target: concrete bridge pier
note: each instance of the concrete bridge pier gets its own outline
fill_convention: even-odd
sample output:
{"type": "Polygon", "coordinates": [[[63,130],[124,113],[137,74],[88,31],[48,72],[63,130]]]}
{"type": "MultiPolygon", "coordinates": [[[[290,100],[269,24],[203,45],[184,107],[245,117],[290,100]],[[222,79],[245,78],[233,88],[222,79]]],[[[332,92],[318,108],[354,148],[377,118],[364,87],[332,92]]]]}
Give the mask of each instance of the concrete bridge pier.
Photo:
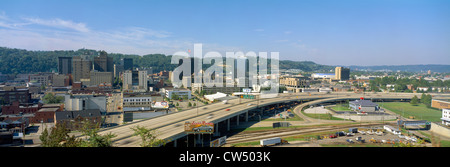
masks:
{"type": "Polygon", "coordinates": [[[228,118],[227,121],[227,131],[230,131],[230,118],[228,118]]]}
{"type": "Polygon", "coordinates": [[[219,128],[219,124],[220,122],[216,123],[214,126],[215,128],[213,136],[218,137],[216,136],[220,136],[219,128]]]}
{"type": "Polygon", "coordinates": [[[246,111],[245,114],[245,122],[248,122],[248,115],[249,111],[246,111]]]}

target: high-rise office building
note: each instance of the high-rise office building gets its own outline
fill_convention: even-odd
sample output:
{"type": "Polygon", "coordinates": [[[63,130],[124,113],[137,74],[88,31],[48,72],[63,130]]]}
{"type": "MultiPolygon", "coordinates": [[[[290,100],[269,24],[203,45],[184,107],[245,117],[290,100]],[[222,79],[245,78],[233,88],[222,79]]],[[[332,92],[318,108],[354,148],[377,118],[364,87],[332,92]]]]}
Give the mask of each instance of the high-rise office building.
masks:
{"type": "Polygon", "coordinates": [[[58,73],[61,74],[71,74],[72,72],[72,57],[58,57],[58,73]]]}
{"type": "Polygon", "coordinates": [[[146,91],[148,90],[147,75],[147,70],[137,71],[128,70],[123,73],[123,89],[126,90],[132,90],[136,91],[140,90],[142,91],[146,91]]]}
{"type": "Polygon", "coordinates": [[[108,57],[106,52],[105,51],[101,51],[98,56],[94,58],[94,70],[96,70],[100,72],[114,72],[113,62],[113,58],[112,57],[108,57]]]}
{"type": "Polygon", "coordinates": [[[73,66],[72,73],[74,82],[78,82],[82,79],[89,79],[90,77],[90,73],[92,66],[92,62],[86,58],[88,57],[84,55],[82,56],[74,56],[72,62],[72,68],[73,66]]]}
{"type": "Polygon", "coordinates": [[[113,82],[113,76],[112,72],[103,72],[91,71],[90,74],[90,85],[95,85],[97,86],[104,83],[108,84],[112,84],[113,82]]]}
{"type": "Polygon", "coordinates": [[[121,61],[121,65],[123,65],[123,70],[133,70],[133,59],[131,58],[123,58],[121,61]]]}
{"type": "Polygon", "coordinates": [[[335,75],[336,79],[341,80],[349,80],[350,76],[350,69],[348,68],[340,67],[336,67],[335,70],[335,75]]]}

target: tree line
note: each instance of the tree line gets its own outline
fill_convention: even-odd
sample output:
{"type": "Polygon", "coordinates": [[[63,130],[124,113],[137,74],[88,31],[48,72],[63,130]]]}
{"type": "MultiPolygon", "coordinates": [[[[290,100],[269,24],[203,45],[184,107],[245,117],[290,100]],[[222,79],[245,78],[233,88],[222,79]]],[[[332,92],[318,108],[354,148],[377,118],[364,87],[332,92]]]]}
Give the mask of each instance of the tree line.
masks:
{"type": "Polygon", "coordinates": [[[380,77],[370,81],[370,86],[371,90],[376,91],[380,91],[380,89],[385,89],[383,90],[389,89],[391,89],[387,87],[388,84],[392,84],[396,86],[394,86],[394,90],[397,92],[408,92],[408,91],[412,92],[412,90],[408,90],[407,86],[412,84],[412,88],[416,91],[418,87],[424,87],[429,88],[428,91],[431,92],[431,87],[450,87],[450,80],[444,80],[446,81],[439,80],[439,79],[433,82],[431,82],[421,79],[411,78],[397,78],[392,76],[390,77],[385,76],[387,77],[380,77]]]}
{"type": "MultiPolygon", "coordinates": [[[[48,72],[57,71],[58,57],[70,57],[83,55],[87,55],[91,60],[102,51],[98,51],[89,49],[80,49],[75,51],[71,50],[57,51],[31,51],[20,49],[15,49],[0,47],[0,72],[3,74],[24,74],[29,73],[48,72]]],[[[141,56],[137,55],[133,55],[116,53],[108,53],[108,56],[113,57],[114,64],[120,64],[120,60],[124,58],[133,58],[133,67],[152,67],[153,71],[160,72],[158,71],[168,70],[166,71],[172,70],[178,66],[177,64],[171,64],[171,55],[167,56],[163,54],[150,54],[141,56]]]]}
{"type": "MultiPolygon", "coordinates": [[[[44,51],[29,51],[29,50],[0,47],[0,72],[4,74],[22,74],[29,73],[48,72],[57,71],[58,57],[70,57],[83,55],[87,55],[92,61],[95,56],[99,55],[100,51],[90,49],[68,50],[44,51]]],[[[171,71],[176,68],[179,64],[171,64],[172,55],[156,54],[149,54],[141,56],[140,55],[113,53],[108,53],[108,56],[113,57],[114,64],[120,64],[120,60],[124,58],[133,58],[133,67],[151,67],[155,73],[164,70],[171,71]]],[[[300,61],[280,60],[280,69],[299,69],[307,72],[314,71],[328,71],[335,68],[332,66],[322,65],[309,61],[300,61]]]]}

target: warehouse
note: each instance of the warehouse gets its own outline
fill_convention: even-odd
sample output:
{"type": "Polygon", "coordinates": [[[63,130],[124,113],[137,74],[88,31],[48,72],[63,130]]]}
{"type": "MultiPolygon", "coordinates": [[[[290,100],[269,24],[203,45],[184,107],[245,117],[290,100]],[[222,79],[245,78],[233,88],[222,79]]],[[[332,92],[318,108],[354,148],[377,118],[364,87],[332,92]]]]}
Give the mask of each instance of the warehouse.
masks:
{"type": "Polygon", "coordinates": [[[378,104],[371,102],[373,101],[367,100],[357,100],[353,101],[350,101],[349,103],[349,107],[355,111],[373,112],[378,111],[379,107],[378,104]]]}

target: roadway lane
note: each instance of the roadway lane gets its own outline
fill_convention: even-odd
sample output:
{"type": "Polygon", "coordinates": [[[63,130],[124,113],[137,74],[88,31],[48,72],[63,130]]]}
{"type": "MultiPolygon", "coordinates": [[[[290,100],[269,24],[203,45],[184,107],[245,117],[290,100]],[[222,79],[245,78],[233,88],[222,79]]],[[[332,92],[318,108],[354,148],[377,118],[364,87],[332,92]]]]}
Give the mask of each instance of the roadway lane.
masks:
{"type": "MultiPolygon", "coordinates": [[[[199,113],[198,117],[196,108],[155,118],[120,126],[99,132],[100,134],[113,133],[118,136],[114,139],[114,146],[125,147],[137,147],[141,143],[139,136],[132,136],[133,132],[130,128],[138,125],[157,130],[160,139],[176,139],[184,136],[184,122],[189,121],[203,121],[217,123],[227,119],[238,114],[244,113],[248,110],[256,108],[257,100],[241,99],[241,104],[238,104],[238,99],[229,100],[229,104],[216,103],[199,108],[199,113]],[[230,107],[230,111],[226,111],[224,110],[230,107]],[[254,105],[248,106],[247,104],[251,103],[254,105]]],[[[325,94],[315,93],[310,96],[306,93],[299,93],[297,94],[282,94],[278,97],[269,99],[260,99],[259,104],[262,106],[283,102],[299,100],[314,99],[326,98],[329,100],[344,99],[349,98],[356,99],[362,96],[362,94],[346,93],[337,93],[325,94]]],[[[365,98],[401,98],[408,99],[414,96],[416,94],[404,94],[400,93],[396,94],[385,94],[381,93],[375,94],[370,94],[366,93],[365,98]]]]}

